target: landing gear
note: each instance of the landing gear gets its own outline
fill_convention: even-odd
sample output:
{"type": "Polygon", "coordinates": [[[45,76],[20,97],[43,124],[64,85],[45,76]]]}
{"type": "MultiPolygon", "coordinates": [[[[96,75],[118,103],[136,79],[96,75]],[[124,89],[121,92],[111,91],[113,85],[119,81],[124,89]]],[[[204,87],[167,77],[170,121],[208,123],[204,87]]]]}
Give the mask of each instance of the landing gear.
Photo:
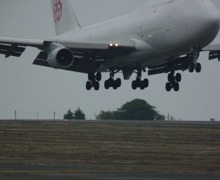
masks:
{"type": "Polygon", "coordinates": [[[121,87],[121,85],[122,83],[120,78],[116,78],[118,79],[114,80],[114,74],[116,73],[112,72],[110,74],[110,78],[107,80],[106,80],[104,84],[105,88],[105,89],[109,89],[111,87],[115,90],[120,87],[121,87]]]}
{"type": "Polygon", "coordinates": [[[181,83],[182,77],[180,73],[177,73],[175,76],[175,72],[172,72],[168,74],[168,82],[166,84],[166,89],[168,92],[171,91],[172,87],[174,90],[175,91],[177,91],[175,92],[179,91],[180,86],[179,85],[180,81],[181,83]]]}
{"type": "Polygon", "coordinates": [[[193,47],[192,49],[192,53],[188,54],[189,59],[191,59],[190,63],[189,61],[189,66],[188,68],[190,73],[194,72],[195,71],[198,73],[200,73],[202,69],[202,68],[201,64],[197,62],[198,59],[200,54],[201,48],[197,47],[193,47]]]}
{"type": "Polygon", "coordinates": [[[100,88],[100,84],[99,81],[101,81],[102,77],[101,73],[99,72],[95,73],[97,74],[93,73],[89,73],[88,76],[88,80],[86,84],[86,89],[89,90],[91,90],[94,86],[94,88],[97,92],[100,88]]]}
{"type": "Polygon", "coordinates": [[[147,79],[142,80],[138,78],[136,80],[132,81],[132,89],[135,90],[138,88],[141,88],[139,89],[143,90],[149,86],[149,80],[147,79]]]}
{"type": "Polygon", "coordinates": [[[122,79],[118,78],[115,80],[111,78],[107,79],[109,80],[106,80],[104,85],[105,87],[105,89],[109,89],[111,87],[116,90],[117,88],[121,87],[121,80],[122,79]]]}
{"type": "Polygon", "coordinates": [[[132,89],[135,90],[138,88],[140,88],[141,90],[145,90],[143,89],[148,88],[149,84],[149,80],[147,79],[141,80],[142,73],[142,69],[139,69],[137,72],[137,76],[136,80],[132,81],[132,89]]]}
{"type": "Polygon", "coordinates": [[[194,72],[194,70],[198,73],[200,73],[202,69],[202,67],[200,63],[197,63],[191,62],[189,66],[189,72],[192,73],[194,72]]]}

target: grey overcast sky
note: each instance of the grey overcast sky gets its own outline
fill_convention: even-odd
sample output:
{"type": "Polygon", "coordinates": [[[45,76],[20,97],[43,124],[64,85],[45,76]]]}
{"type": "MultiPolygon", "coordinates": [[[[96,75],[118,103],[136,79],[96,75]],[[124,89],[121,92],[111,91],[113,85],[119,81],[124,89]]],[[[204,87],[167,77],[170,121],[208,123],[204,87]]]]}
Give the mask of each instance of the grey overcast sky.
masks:
{"type": "MultiPolygon", "coordinates": [[[[208,53],[202,53],[200,60],[203,66],[202,74],[191,74],[187,72],[183,73],[180,92],[175,92],[167,93],[165,90],[165,84],[168,78],[166,74],[149,77],[150,85],[148,89],[143,91],[139,90],[135,91],[131,90],[131,81],[136,77],[133,75],[131,80],[123,82],[122,88],[116,91],[112,90],[105,91],[103,86],[104,80],[108,78],[108,74],[103,75],[102,86],[100,91],[85,91],[85,84],[87,80],[87,75],[83,74],[35,66],[31,64],[39,51],[33,48],[28,48],[21,58],[10,58],[6,59],[0,54],[0,119],[10,119],[14,117],[14,111],[17,110],[18,118],[36,118],[37,111],[39,118],[52,118],[55,110],[57,114],[57,118],[62,118],[64,113],[70,108],[74,110],[80,107],[86,114],[88,119],[94,119],[96,114],[103,110],[114,110],[126,102],[136,98],[144,99],[157,108],[164,115],[171,113],[174,117],[185,120],[208,120],[211,118],[215,118],[220,121],[220,79],[220,63],[216,61],[208,62],[208,53]]],[[[0,0],[0,36],[5,36],[42,39],[54,36],[54,31],[52,17],[49,0],[0,0]]],[[[74,9],[82,26],[85,26],[125,14],[130,12],[148,0],[71,0],[74,9]]],[[[220,7],[220,1],[216,0],[216,6],[220,7]]],[[[220,38],[217,38],[216,43],[220,43],[220,38]]],[[[117,77],[122,77],[120,73],[117,77]]]]}

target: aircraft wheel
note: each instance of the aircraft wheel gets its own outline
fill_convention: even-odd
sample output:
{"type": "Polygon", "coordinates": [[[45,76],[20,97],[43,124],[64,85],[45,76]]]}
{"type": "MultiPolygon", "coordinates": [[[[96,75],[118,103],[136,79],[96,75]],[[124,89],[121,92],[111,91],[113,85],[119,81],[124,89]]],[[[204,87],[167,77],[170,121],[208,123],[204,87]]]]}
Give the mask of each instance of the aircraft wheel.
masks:
{"type": "Polygon", "coordinates": [[[170,92],[172,88],[172,84],[169,82],[167,83],[166,84],[166,91],[170,92]]]}
{"type": "Polygon", "coordinates": [[[95,79],[95,75],[93,73],[89,73],[88,76],[89,81],[93,81],[95,79]]]}
{"type": "Polygon", "coordinates": [[[174,73],[169,73],[168,76],[168,81],[170,82],[174,82],[175,80],[174,73]]]}
{"type": "Polygon", "coordinates": [[[115,91],[117,88],[118,88],[117,83],[115,80],[112,86],[115,91]]]}
{"type": "Polygon", "coordinates": [[[110,84],[109,80],[106,80],[104,85],[105,87],[105,89],[109,89],[110,88],[110,84]]]}
{"type": "Polygon", "coordinates": [[[96,79],[97,81],[101,81],[102,77],[102,76],[101,72],[97,72],[96,75],[96,79]]]}
{"type": "Polygon", "coordinates": [[[179,83],[174,83],[173,85],[174,91],[178,92],[180,88],[179,83]]]}
{"type": "Polygon", "coordinates": [[[140,82],[140,89],[143,90],[148,87],[149,83],[148,79],[144,79],[144,80],[140,82]]]}
{"type": "Polygon", "coordinates": [[[182,78],[181,74],[179,73],[177,73],[176,76],[176,80],[177,82],[181,82],[182,78]]]}
{"type": "Polygon", "coordinates": [[[145,89],[145,86],[143,80],[140,85],[140,89],[143,90],[145,89]]]}
{"type": "Polygon", "coordinates": [[[197,73],[200,73],[202,69],[202,67],[200,63],[198,63],[197,62],[196,67],[195,69],[197,73]]]}
{"type": "Polygon", "coordinates": [[[122,83],[120,78],[117,78],[116,81],[115,81],[118,88],[122,86],[121,85],[122,83]]]}
{"type": "Polygon", "coordinates": [[[189,71],[190,73],[194,72],[195,68],[195,67],[194,63],[190,63],[189,67],[189,71]]]}
{"type": "Polygon", "coordinates": [[[137,89],[137,81],[135,80],[133,81],[132,82],[132,89],[135,90],[137,89]]]}
{"type": "Polygon", "coordinates": [[[149,80],[148,79],[144,79],[143,82],[145,88],[148,88],[149,84],[149,80]]]}
{"type": "Polygon", "coordinates": [[[86,86],[86,88],[88,91],[91,90],[92,86],[92,82],[91,81],[87,81],[86,86]]]}
{"type": "Polygon", "coordinates": [[[94,82],[93,86],[94,84],[94,88],[97,92],[99,90],[100,86],[99,82],[94,82]]]}

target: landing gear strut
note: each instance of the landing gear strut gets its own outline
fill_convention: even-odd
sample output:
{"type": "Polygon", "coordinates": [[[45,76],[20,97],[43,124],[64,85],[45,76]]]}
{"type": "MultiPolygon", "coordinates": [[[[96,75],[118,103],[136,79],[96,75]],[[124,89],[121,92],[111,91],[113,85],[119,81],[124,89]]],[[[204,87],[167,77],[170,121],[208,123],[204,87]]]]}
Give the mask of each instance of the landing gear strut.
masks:
{"type": "Polygon", "coordinates": [[[90,90],[94,87],[95,90],[98,91],[100,87],[100,85],[99,81],[101,81],[102,77],[101,73],[99,72],[95,73],[89,73],[88,76],[88,80],[86,84],[86,89],[89,90],[90,90]]]}
{"type": "Polygon", "coordinates": [[[194,70],[198,73],[200,73],[202,69],[202,68],[201,64],[196,61],[198,60],[200,53],[201,49],[197,47],[198,48],[194,47],[192,50],[192,53],[188,55],[190,59],[192,59],[190,63],[189,64],[189,68],[188,68],[190,73],[194,72],[194,70]]]}
{"type": "Polygon", "coordinates": [[[110,78],[109,79],[105,81],[104,85],[105,87],[105,89],[109,89],[111,87],[116,90],[117,88],[121,87],[121,83],[122,85],[121,80],[122,79],[118,78],[115,80],[114,81],[114,76],[115,72],[111,72],[110,74],[110,78]]]}
{"type": "Polygon", "coordinates": [[[132,89],[135,90],[138,88],[141,88],[139,89],[143,90],[149,86],[149,80],[147,79],[141,80],[142,74],[142,69],[139,69],[137,72],[137,76],[136,80],[132,81],[132,89]]]}

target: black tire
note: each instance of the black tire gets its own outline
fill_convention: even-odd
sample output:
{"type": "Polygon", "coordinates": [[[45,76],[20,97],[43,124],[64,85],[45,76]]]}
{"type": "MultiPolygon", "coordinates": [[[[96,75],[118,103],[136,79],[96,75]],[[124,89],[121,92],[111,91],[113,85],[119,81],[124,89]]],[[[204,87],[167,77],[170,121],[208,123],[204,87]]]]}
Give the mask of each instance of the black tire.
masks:
{"type": "Polygon", "coordinates": [[[198,63],[197,62],[196,67],[195,69],[197,73],[200,73],[202,69],[202,67],[200,63],[198,63]]]}
{"type": "Polygon", "coordinates": [[[141,88],[142,82],[140,78],[137,78],[136,80],[136,84],[137,88],[141,88]]]}
{"type": "Polygon", "coordinates": [[[141,81],[140,85],[140,89],[143,90],[145,89],[144,81],[141,81]]]}
{"type": "Polygon", "coordinates": [[[96,76],[92,73],[89,73],[88,76],[88,80],[90,81],[94,81],[95,77],[96,76]]]}
{"type": "Polygon", "coordinates": [[[87,81],[86,86],[86,88],[89,92],[91,90],[92,86],[92,82],[91,81],[87,81]]]}
{"type": "Polygon", "coordinates": [[[93,82],[94,89],[97,91],[99,90],[100,86],[99,82],[95,81],[96,82],[93,82]]]}
{"type": "Polygon", "coordinates": [[[112,88],[115,90],[118,88],[117,83],[118,82],[114,81],[113,82],[112,88]]]}
{"type": "Polygon", "coordinates": [[[170,92],[172,88],[172,84],[169,82],[167,83],[166,84],[166,91],[169,92],[170,92]]]}
{"type": "Polygon", "coordinates": [[[174,83],[173,85],[174,91],[178,92],[180,88],[179,83],[174,83]]]}
{"type": "Polygon", "coordinates": [[[118,88],[121,87],[122,83],[120,78],[117,78],[115,81],[117,85],[118,88]]]}
{"type": "Polygon", "coordinates": [[[168,81],[172,83],[173,82],[175,81],[174,73],[169,73],[168,76],[168,81]]]}
{"type": "Polygon", "coordinates": [[[101,72],[97,72],[96,75],[96,79],[97,81],[101,81],[102,77],[102,76],[101,72]]]}
{"type": "Polygon", "coordinates": [[[137,89],[137,81],[135,80],[133,81],[132,82],[132,89],[135,90],[137,89]]]}
{"type": "Polygon", "coordinates": [[[149,80],[148,79],[144,79],[143,82],[145,88],[148,88],[149,84],[149,80]]]}
{"type": "Polygon", "coordinates": [[[177,73],[176,76],[175,80],[176,78],[176,82],[181,82],[182,78],[181,74],[179,73],[177,73]]]}
{"type": "Polygon", "coordinates": [[[141,80],[140,89],[143,90],[149,86],[149,82],[148,79],[144,79],[142,82],[141,80]]]}
{"type": "Polygon", "coordinates": [[[190,63],[189,68],[189,72],[192,73],[194,72],[195,68],[195,67],[194,63],[190,63]]]}
{"type": "Polygon", "coordinates": [[[109,80],[106,80],[104,84],[105,88],[105,89],[109,89],[110,87],[110,85],[109,80]]]}

